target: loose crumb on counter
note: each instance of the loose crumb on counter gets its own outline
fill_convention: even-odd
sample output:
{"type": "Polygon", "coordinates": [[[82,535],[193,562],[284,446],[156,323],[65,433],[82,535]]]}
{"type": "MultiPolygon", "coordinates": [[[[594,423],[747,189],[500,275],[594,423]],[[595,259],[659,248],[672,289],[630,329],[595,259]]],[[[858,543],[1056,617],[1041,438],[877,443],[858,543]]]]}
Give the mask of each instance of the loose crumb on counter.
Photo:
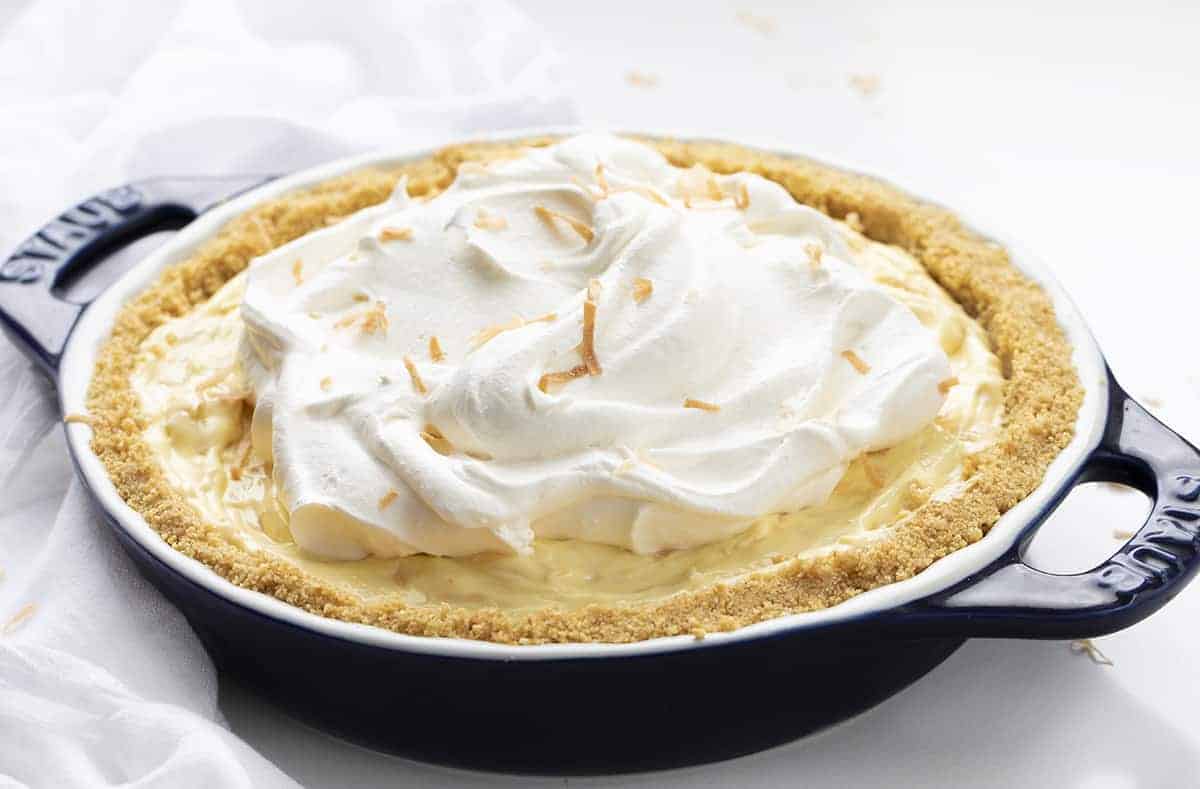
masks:
{"type": "Polygon", "coordinates": [[[1076,654],[1086,654],[1093,662],[1099,665],[1110,666],[1114,665],[1113,661],[1108,658],[1097,646],[1091,639],[1081,639],[1070,642],[1070,651],[1076,654]]]}
{"type": "Polygon", "coordinates": [[[642,71],[632,70],[626,73],[625,79],[626,83],[634,87],[644,89],[655,89],[659,84],[659,79],[657,75],[642,71]]]}
{"type": "Polygon", "coordinates": [[[737,16],[737,20],[746,27],[764,36],[772,36],[776,30],[776,23],[774,19],[765,15],[759,14],[746,9],[738,10],[737,16]]]}
{"type": "Polygon", "coordinates": [[[33,616],[36,611],[36,605],[33,603],[28,603],[18,610],[15,615],[6,622],[0,629],[0,636],[7,635],[13,632],[33,616]]]}

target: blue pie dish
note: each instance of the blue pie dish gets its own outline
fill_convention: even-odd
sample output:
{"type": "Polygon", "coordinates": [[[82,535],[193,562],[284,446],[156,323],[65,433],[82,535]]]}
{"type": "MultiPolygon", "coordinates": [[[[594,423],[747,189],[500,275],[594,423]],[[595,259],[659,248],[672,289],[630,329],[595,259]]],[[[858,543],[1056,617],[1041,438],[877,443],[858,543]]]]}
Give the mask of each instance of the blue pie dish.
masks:
{"type": "MultiPolygon", "coordinates": [[[[1200,452],[1153,417],[1119,387],[1079,314],[1046,271],[1011,244],[1013,263],[1050,292],[1086,394],[1072,441],[1051,466],[1039,488],[1002,517],[981,541],[948,555],[911,579],[874,589],[823,611],[787,616],[704,638],[673,637],[628,644],[564,644],[521,646],[409,636],[317,616],[265,595],[235,586],[204,565],[172,549],[119,495],[89,445],[89,428],[67,424],[68,447],[80,478],[119,541],[145,575],[185,614],[218,666],[294,716],[328,732],[379,751],[460,767],[522,773],[587,774],[653,770],[721,760],[785,743],[863,712],[925,675],[970,638],[1076,639],[1110,634],[1148,617],[1182,589],[1200,567],[1200,452]],[[1089,572],[1065,575],[1042,572],[1022,562],[1022,552],[1038,528],[1074,486],[1087,481],[1111,481],[1138,488],[1154,500],[1148,520],[1115,554],[1089,572]]],[[[0,265],[0,322],[9,337],[56,382],[63,413],[81,412],[98,350],[122,305],[232,218],[264,200],[369,165],[383,165],[424,157],[431,151],[414,150],[349,159],[282,178],[165,178],[130,184],[85,200],[48,223],[0,265]],[[179,231],[88,303],[67,300],[66,283],[111,262],[119,251],[146,235],[164,230],[179,231]]]]}

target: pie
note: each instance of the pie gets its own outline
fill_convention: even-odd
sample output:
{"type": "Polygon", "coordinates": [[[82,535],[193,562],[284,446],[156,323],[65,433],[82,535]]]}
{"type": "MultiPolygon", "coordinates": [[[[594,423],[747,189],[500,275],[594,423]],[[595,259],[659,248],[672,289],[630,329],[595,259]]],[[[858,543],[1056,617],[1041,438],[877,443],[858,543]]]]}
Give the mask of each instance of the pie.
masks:
{"type": "Polygon", "coordinates": [[[1049,296],[1011,264],[1004,248],[971,232],[951,214],[865,176],[735,145],[589,135],[458,145],[398,166],[356,172],[261,203],[233,220],[124,307],[101,351],[87,399],[93,446],[122,496],[171,546],[238,584],[320,615],[412,634],[517,643],[618,642],[729,630],[775,617],[832,606],[869,589],[911,577],[942,557],[981,538],[1001,515],[1030,493],[1071,438],[1083,394],[1049,296]]]}

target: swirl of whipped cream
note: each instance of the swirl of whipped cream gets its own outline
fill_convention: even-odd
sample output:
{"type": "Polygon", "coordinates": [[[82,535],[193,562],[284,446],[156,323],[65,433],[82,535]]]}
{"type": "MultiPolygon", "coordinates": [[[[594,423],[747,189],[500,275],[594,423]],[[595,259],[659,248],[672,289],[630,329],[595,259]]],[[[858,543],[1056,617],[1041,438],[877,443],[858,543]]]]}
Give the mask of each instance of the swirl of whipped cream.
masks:
{"type": "Polygon", "coordinates": [[[659,153],[634,141],[588,134],[485,167],[464,167],[451,187],[431,201],[410,198],[402,181],[391,199],[283,246],[252,263],[243,304],[243,360],[257,397],[252,429],[256,450],[273,459],[276,484],[297,544],[329,558],[528,550],[535,537],[585,540],[647,553],[708,543],[735,534],[763,515],[823,503],[856,455],[892,446],[929,424],[941,406],[950,365],[931,332],[856,269],[840,225],[761,177],[672,167],[659,153]]]}

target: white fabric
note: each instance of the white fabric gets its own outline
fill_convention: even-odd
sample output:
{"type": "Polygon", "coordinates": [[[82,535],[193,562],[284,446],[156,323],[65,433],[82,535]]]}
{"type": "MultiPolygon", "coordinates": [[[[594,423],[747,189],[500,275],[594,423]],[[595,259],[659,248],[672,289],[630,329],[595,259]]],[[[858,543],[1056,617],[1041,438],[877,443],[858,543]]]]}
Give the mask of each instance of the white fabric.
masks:
{"type": "MultiPolygon", "coordinates": [[[[283,172],[369,148],[429,142],[469,132],[540,123],[572,123],[574,111],[555,86],[555,55],[530,22],[504,2],[271,3],[212,0],[164,2],[32,3],[0,11],[0,254],[7,254],[19,241],[75,199],[142,176],[283,172]]],[[[0,786],[294,786],[284,774],[227,731],[217,706],[215,670],[181,615],[142,579],[92,512],[67,460],[52,387],[0,337],[0,714],[0,786]]]]}

